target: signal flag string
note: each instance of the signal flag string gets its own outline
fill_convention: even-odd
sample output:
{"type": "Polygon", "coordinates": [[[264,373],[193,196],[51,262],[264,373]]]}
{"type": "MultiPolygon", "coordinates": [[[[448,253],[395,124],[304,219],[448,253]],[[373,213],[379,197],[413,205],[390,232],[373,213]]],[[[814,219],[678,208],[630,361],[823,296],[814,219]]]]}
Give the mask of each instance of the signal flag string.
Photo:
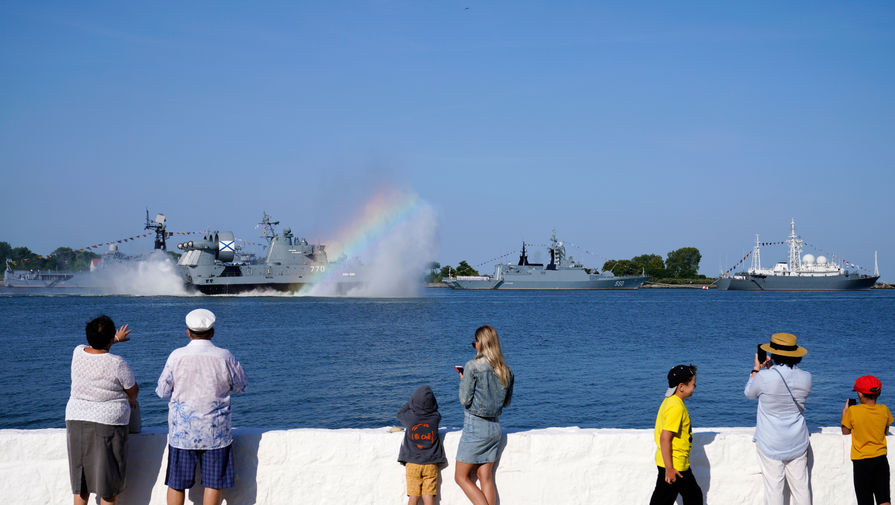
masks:
{"type": "MultiPolygon", "coordinates": [[[[70,249],[70,251],[75,253],[87,251],[109,245],[124,243],[147,237],[154,237],[154,233],[146,233],[116,240],[107,241],[92,245],[76,249],[70,249]]],[[[167,238],[176,235],[185,235],[183,236],[206,233],[207,230],[203,231],[175,232],[167,232],[167,238]]],[[[39,258],[48,259],[59,254],[57,252],[45,255],[35,255],[39,258]]],[[[28,262],[33,258],[27,258],[18,261],[23,262],[28,262]]],[[[12,264],[17,264],[13,260],[12,264]]]]}

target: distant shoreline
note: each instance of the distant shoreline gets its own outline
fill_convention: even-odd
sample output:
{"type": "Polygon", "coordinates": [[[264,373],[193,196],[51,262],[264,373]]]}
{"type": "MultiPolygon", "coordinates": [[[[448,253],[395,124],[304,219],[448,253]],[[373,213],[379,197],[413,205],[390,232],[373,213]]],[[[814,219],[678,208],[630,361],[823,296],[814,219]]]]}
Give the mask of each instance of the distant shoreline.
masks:
{"type": "MultiPolygon", "coordinates": [[[[717,286],[713,284],[715,280],[708,280],[685,284],[675,284],[647,282],[642,285],[640,289],[702,289],[705,285],[710,289],[717,289],[717,286]]],[[[426,288],[435,288],[439,289],[444,288],[450,289],[448,285],[442,282],[426,283],[426,288]]],[[[881,283],[877,283],[870,289],[895,289],[895,284],[881,283]]]]}

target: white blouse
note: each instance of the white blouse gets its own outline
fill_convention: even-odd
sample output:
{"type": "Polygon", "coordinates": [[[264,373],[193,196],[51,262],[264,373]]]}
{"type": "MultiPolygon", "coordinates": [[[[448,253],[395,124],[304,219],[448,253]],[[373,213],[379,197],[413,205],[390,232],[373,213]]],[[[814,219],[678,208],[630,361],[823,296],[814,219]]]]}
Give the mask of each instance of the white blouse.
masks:
{"type": "Polygon", "coordinates": [[[79,345],[74,349],[71,367],[71,393],[66,409],[65,420],[87,421],[110,425],[127,425],[130,417],[130,408],[125,390],[135,386],[135,379],[132,371],[126,361],[121,357],[110,353],[92,354],[85,351],[86,345],[79,345]]]}

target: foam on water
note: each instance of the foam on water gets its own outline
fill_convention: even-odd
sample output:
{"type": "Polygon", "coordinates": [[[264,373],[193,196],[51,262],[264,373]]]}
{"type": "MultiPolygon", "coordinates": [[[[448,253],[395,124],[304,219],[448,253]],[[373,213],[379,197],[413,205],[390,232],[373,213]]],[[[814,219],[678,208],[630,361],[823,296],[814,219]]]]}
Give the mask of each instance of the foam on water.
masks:
{"type": "Polygon", "coordinates": [[[336,257],[340,255],[349,257],[341,267],[331,268],[327,275],[317,276],[311,286],[298,292],[298,296],[335,296],[369,298],[394,298],[418,296],[423,286],[423,276],[427,265],[437,254],[437,217],[433,208],[414,193],[390,191],[378,193],[371,199],[351,224],[341,231],[338,237],[330,242],[336,257]],[[345,289],[343,272],[357,270],[361,282],[345,289]]]}

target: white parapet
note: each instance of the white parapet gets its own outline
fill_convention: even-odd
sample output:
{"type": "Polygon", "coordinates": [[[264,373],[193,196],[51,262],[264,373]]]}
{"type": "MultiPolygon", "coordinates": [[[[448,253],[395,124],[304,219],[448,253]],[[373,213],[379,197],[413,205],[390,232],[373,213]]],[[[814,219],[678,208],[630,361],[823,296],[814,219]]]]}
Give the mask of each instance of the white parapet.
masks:
{"type": "MultiPolygon", "coordinates": [[[[328,502],[380,505],[407,503],[403,467],[395,460],[404,434],[383,429],[350,429],[236,430],[234,447],[237,475],[236,486],[224,492],[225,503],[232,505],[322,504],[328,502]]],[[[653,461],[655,447],[652,430],[582,429],[572,427],[515,432],[506,434],[495,478],[502,505],[588,504],[647,504],[658,474],[653,461]]],[[[0,430],[0,483],[9,503],[70,503],[72,499],[69,484],[64,428],[35,430],[0,430]]],[[[710,505],[763,504],[761,479],[750,428],[696,429],[691,457],[693,471],[710,505]]],[[[838,428],[827,428],[811,434],[811,478],[815,505],[847,505],[856,503],[853,491],[849,436],[840,435],[838,428]]],[[[129,439],[127,488],[118,501],[122,505],[165,505],[166,433],[160,429],[150,429],[129,439]]],[[[442,434],[449,463],[442,469],[439,490],[441,505],[469,503],[453,480],[454,458],[461,433],[454,431],[442,434]]],[[[201,503],[200,485],[188,492],[188,502],[201,503]]]]}

